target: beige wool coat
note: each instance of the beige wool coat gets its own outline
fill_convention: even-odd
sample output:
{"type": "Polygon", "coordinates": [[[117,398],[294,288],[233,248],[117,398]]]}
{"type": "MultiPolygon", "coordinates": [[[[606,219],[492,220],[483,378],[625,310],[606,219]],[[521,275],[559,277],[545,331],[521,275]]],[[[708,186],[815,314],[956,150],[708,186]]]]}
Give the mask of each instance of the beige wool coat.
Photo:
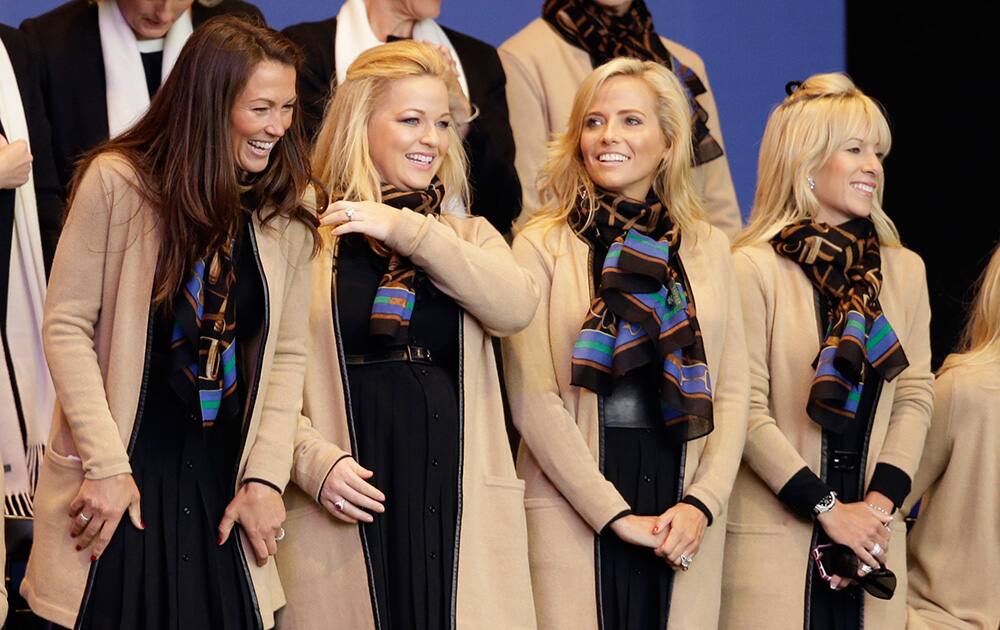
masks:
{"type": "Polygon", "coordinates": [[[917,522],[910,532],[907,544],[909,570],[908,611],[908,630],[934,630],[945,628],[960,630],[995,630],[1000,627],[1000,593],[996,579],[1000,572],[1000,460],[1000,362],[993,361],[988,363],[959,365],[942,373],[935,382],[935,411],[910,498],[911,503],[923,497],[917,522]]]}
{"type": "MultiPolygon", "coordinates": [[[[460,409],[462,428],[460,518],[452,627],[461,630],[530,630],[536,627],[528,565],[523,482],[516,477],[504,424],[499,380],[491,337],[511,334],[529,324],[539,298],[535,280],[516,265],[504,239],[485,219],[442,215],[439,220],[404,209],[385,244],[423,269],[437,287],[453,298],[464,311],[461,321],[460,409]]],[[[347,524],[333,517],[317,502],[325,479],[337,460],[353,452],[350,411],[345,399],[346,377],[331,295],[335,295],[332,248],[328,246],[314,264],[313,299],[310,316],[311,348],[305,386],[305,403],[296,438],[293,484],[286,493],[286,537],[276,559],[289,602],[278,618],[282,630],[324,630],[333,626],[355,630],[375,629],[365,552],[359,526],[347,524]]]]}
{"type": "MultiPolygon", "coordinates": [[[[745,451],[730,503],[720,628],[731,630],[797,630],[806,626],[805,595],[813,522],[796,516],[778,500],[777,494],[804,465],[821,474],[822,430],[805,412],[814,370],[812,364],[820,348],[818,321],[812,284],[796,263],[778,255],[768,242],[738,249],[734,255],[737,280],[741,291],[749,354],[751,387],[749,424],[745,451]]],[[[877,463],[891,464],[914,478],[931,415],[933,378],[930,370],[929,309],[924,263],[914,252],[901,247],[881,248],[883,282],[879,301],[899,338],[910,365],[892,381],[884,383],[872,423],[865,472],[866,485],[877,463]]],[[[891,630],[904,628],[906,580],[905,527],[901,516],[892,521],[887,566],[895,572],[899,581],[894,597],[888,601],[864,595],[864,627],[891,630]]]]}
{"type": "MultiPolygon", "coordinates": [[[[570,384],[572,349],[593,298],[591,248],[564,223],[546,233],[544,227],[533,225],[516,236],[512,250],[519,263],[533,275],[541,288],[541,301],[531,326],[503,341],[506,383],[512,416],[523,438],[518,459],[518,475],[525,480],[532,581],[540,629],[597,630],[600,616],[597,600],[598,577],[595,561],[595,540],[601,530],[629,505],[603,474],[600,463],[602,429],[596,393],[570,384]]],[[[682,472],[684,493],[700,500],[712,512],[714,524],[708,528],[696,560],[689,571],[675,574],[669,623],[671,630],[707,630],[716,628],[719,607],[726,506],[745,439],[748,392],[746,353],[739,299],[726,235],[699,220],[682,238],[680,253],[694,299],[714,391],[714,430],[705,437],[687,442],[682,472]]]]}
{"type": "MultiPolygon", "coordinates": [[[[0,627],[2,627],[6,619],[8,611],[8,605],[5,579],[0,579],[0,627]]],[[[6,563],[4,537],[5,533],[4,528],[4,519],[0,515],[0,567],[6,567],[6,563]]],[[[0,495],[4,494],[5,488],[4,483],[3,462],[0,458],[0,495]]]]}
{"type": "MultiPolygon", "coordinates": [[[[102,479],[131,471],[128,447],[137,431],[151,318],[151,296],[160,240],[155,211],[137,195],[137,177],[129,163],[113,154],[98,156],[84,176],[67,219],[55,257],[46,303],[43,336],[46,356],[56,390],[57,406],[35,496],[34,541],[21,591],[35,613],[62,626],[73,627],[92,572],[88,552],[77,552],[69,533],[68,506],[85,479],[102,479]]],[[[312,240],[305,225],[278,218],[265,227],[253,216],[254,245],[264,277],[267,306],[262,336],[246,347],[246,356],[259,355],[260,369],[242,369],[249,382],[258,382],[258,393],[248,414],[247,434],[236,479],[259,478],[284,488],[289,478],[296,421],[300,411],[306,355],[306,327],[311,267],[312,240]]],[[[273,612],[285,603],[274,562],[258,567],[246,538],[241,539],[258,611],[265,627],[273,626],[273,612]]],[[[131,528],[126,515],[120,526],[131,528]]]]}
{"type": "MultiPolygon", "coordinates": [[[[593,69],[589,53],[565,41],[543,18],[537,18],[502,44],[498,50],[507,79],[506,86],[510,120],[516,147],[515,165],[523,190],[523,208],[518,224],[523,225],[539,206],[537,178],[545,156],[545,145],[554,133],[561,132],[566,128],[577,89],[593,69]]],[[[694,169],[695,188],[700,194],[710,222],[731,238],[741,229],[741,216],[726,154],[694,169]]],[[[674,41],[661,38],[669,52],[695,72],[705,85],[707,92],[696,98],[709,115],[707,125],[716,141],[725,148],[718,110],[709,83],[704,62],[696,53],[674,41]]]]}

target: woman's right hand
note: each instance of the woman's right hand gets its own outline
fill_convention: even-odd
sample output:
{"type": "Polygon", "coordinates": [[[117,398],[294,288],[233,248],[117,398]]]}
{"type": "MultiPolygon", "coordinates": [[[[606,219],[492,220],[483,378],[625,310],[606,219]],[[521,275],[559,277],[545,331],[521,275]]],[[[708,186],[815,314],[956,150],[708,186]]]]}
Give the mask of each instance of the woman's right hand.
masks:
{"type": "MultiPolygon", "coordinates": [[[[858,502],[845,504],[837,501],[833,509],[816,517],[827,535],[835,542],[850,547],[861,561],[871,567],[878,567],[884,559],[889,546],[890,534],[888,523],[891,519],[888,515],[881,514],[871,509],[863,502],[858,502]],[[872,555],[871,551],[876,543],[882,548],[877,557],[872,555]]],[[[859,571],[858,576],[864,576],[863,572],[859,571]]]]}
{"type": "Polygon", "coordinates": [[[385,495],[366,480],[374,476],[373,472],[360,465],[351,457],[343,457],[333,467],[324,481],[320,494],[320,502],[333,516],[347,523],[356,523],[360,521],[368,523],[373,522],[374,518],[369,512],[384,513],[385,495]]]}
{"type": "Polygon", "coordinates": [[[4,134],[0,134],[0,189],[14,189],[26,183],[31,172],[32,162],[32,156],[28,149],[27,143],[22,139],[9,144],[4,134]]]}
{"type": "Polygon", "coordinates": [[[78,539],[76,549],[79,551],[91,549],[91,561],[98,559],[110,541],[126,510],[133,526],[140,530],[144,529],[140,508],[140,494],[131,473],[124,473],[107,478],[96,480],[84,479],[80,489],[70,504],[68,514],[71,520],[70,536],[78,539]]]}
{"type": "Polygon", "coordinates": [[[631,544],[656,549],[665,541],[669,528],[665,528],[657,534],[653,534],[652,532],[657,523],[657,516],[639,516],[630,514],[615,520],[611,525],[612,531],[623,541],[631,544]]]}

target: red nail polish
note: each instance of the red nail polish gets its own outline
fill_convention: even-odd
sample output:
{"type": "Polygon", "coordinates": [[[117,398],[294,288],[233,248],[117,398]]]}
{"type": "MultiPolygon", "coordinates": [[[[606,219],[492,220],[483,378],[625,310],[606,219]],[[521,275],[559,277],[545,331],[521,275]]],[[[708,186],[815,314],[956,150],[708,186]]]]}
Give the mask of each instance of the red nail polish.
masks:
{"type": "Polygon", "coordinates": [[[82,550],[82,547],[80,545],[76,545],[75,549],[78,551],[82,550]]]}
{"type": "Polygon", "coordinates": [[[76,538],[77,534],[75,532],[71,532],[71,538],[76,538]]]}
{"type": "Polygon", "coordinates": [[[91,556],[90,560],[91,562],[95,562],[97,559],[97,558],[96,554],[95,554],[91,556]]]}
{"type": "Polygon", "coordinates": [[[142,521],[141,519],[140,524],[140,529],[143,529],[143,531],[146,527],[143,519],[142,521]]]}
{"type": "Polygon", "coordinates": [[[221,536],[220,535],[217,539],[217,545],[222,545],[223,541],[223,540],[221,536]]]}

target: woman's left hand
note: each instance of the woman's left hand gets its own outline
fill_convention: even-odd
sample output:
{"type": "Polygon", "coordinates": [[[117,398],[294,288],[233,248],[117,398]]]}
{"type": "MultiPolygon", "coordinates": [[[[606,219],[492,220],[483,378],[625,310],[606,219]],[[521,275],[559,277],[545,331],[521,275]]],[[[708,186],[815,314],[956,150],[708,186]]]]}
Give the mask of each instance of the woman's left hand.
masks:
{"type": "Polygon", "coordinates": [[[675,569],[680,568],[686,570],[681,564],[680,559],[682,555],[693,561],[699,550],[707,524],[707,519],[700,509],[686,503],[678,503],[659,516],[652,533],[656,534],[669,527],[667,536],[663,543],[655,551],[656,555],[667,560],[675,569]]]}
{"type": "Polygon", "coordinates": [[[218,545],[223,545],[227,541],[235,522],[240,524],[255,553],[258,566],[265,566],[269,555],[274,555],[277,551],[277,538],[282,530],[281,526],[285,518],[285,508],[280,494],[269,486],[254,482],[248,482],[243,485],[226,508],[218,530],[219,536],[218,545]]]}
{"type": "Polygon", "coordinates": [[[375,239],[383,243],[390,233],[399,217],[400,210],[387,205],[371,201],[347,201],[341,200],[328,205],[325,211],[320,217],[320,226],[335,226],[332,235],[339,236],[352,233],[358,233],[375,239]]]}

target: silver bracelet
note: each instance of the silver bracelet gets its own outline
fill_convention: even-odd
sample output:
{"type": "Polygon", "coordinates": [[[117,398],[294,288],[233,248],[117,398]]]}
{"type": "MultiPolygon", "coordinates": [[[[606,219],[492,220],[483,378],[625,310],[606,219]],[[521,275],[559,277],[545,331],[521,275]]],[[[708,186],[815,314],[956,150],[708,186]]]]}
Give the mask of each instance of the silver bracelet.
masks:
{"type": "Polygon", "coordinates": [[[892,518],[892,513],[882,508],[871,503],[867,503],[868,507],[888,517],[892,518]]]}

